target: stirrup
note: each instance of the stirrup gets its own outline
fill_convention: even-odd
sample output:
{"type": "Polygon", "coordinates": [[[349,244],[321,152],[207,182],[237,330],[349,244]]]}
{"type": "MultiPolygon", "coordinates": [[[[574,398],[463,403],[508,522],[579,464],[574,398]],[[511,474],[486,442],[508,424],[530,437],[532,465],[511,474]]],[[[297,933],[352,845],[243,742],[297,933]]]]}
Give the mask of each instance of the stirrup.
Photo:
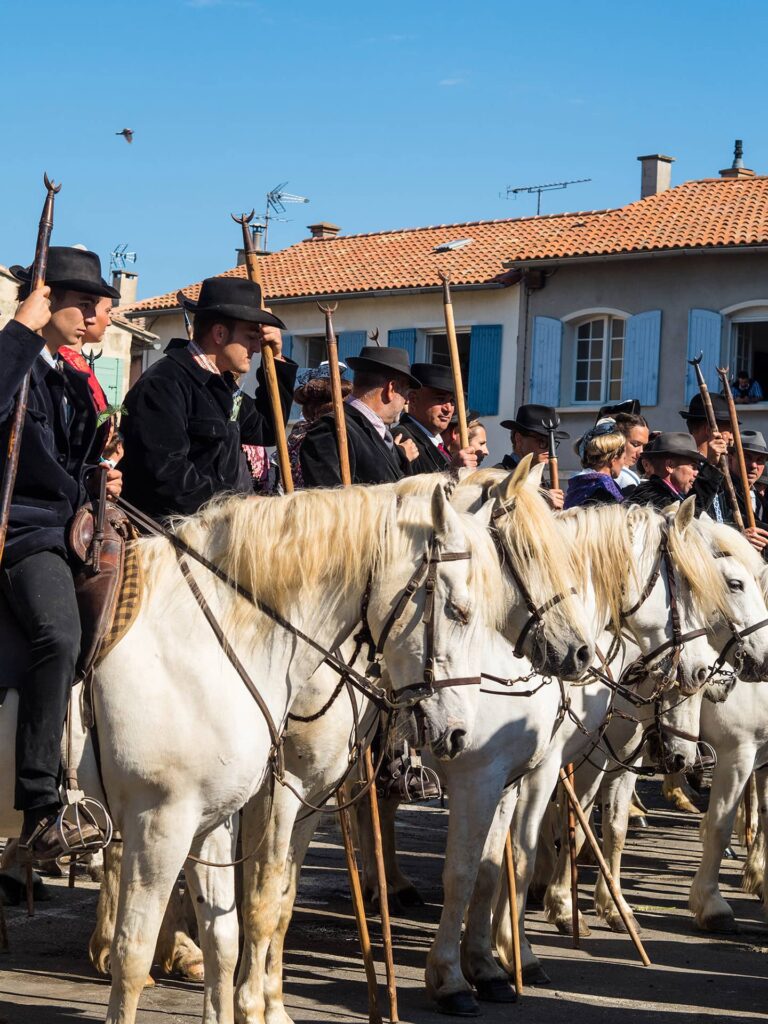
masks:
{"type": "Polygon", "coordinates": [[[114,830],[112,821],[108,811],[101,802],[94,798],[83,795],[81,791],[70,791],[66,793],[67,801],[57,816],[56,826],[63,852],[60,856],[68,856],[75,858],[83,854],[92,853],[105,848],[111,842],[114,830]],[[84,835],[84,828],[96,830],[96,835],[84,835]]]}
{"type": "Polygon", "coordinates": [[[707,742],[700,739],[697,743],[696,751],[696,758],[693,766],[691,770],[712,768],[716,767],[718,761],[716,752],[713,746],[707,742]]]}

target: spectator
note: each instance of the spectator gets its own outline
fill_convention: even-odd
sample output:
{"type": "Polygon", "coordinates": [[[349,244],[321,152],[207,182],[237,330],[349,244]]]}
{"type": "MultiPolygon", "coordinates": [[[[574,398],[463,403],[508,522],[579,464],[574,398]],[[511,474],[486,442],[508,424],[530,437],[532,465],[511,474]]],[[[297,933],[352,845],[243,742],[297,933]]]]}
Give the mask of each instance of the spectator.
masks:
{"type": "MultiPolygon", "coordinates": [[[[755,484],[761,476],[768,460],[768,449],[761,431],[743,430],[741,435],[750,501],[756,521],[755,528],[747,526],[746,506],[738,459],[734,449],[729,454],[729,468],[734,487],[736,498],[745,527],[745,535],[755,549],[762,553],[764,557],[768,557],[768,532],[765,528],[766,524],[762,520],[762,508],[754,489],[755,484]]],[[[726,512],[725,517],[727,521],[733,521],[734,517],[726,512]]],[[[726,503],[730,509],[730,502],[726,494],[726,503]]]]}
{"type": "Polygon", "coordinates": [[[607,417],[601,420],[575,443],[574,449],[579,456],[585,472],[578,474],[570,479],[564,505],[566,509],[571,507],[624,502],[624,496],[616,482],[623,466],[625,450],[625,437],[618,428],[614,419],[607,417]]]}
{"type": "MultiPolygon", "coordinates": [[[[320,417],[331,413],[333,409],[331,390],[329,364],[324,360],[319,367],[300,371],[297,378],[298,386],[294,393],[294,402],[301,406],[302,417],[294,426],[288,438],[288,450],[292,476],[295,488],[302,488],[304,484],[300,461],[300,449],[309,427],[320,417]]],[[[342,398],[346,398],[351,392],[352,386],[350,381],[342,377],[341,382],[342,398]]],[[[342,375],[348,368],[345,363],[339,361],[339,370],[342,375]]]]}
{"type": "Polygon", "coordinates": [[[649,426],[644,417],[638,414],[619,412],[613,417],[618,428],[624,436],[626,441],[624,465],[617,479],[618,486],[623,490],[629,487],[640,485],[641,479],[638,461],[649,441],[649,426]]]}
{"type": "Polygon", "coordinates": [[[738,371],[734,381],[732,381],[731,386],[734,402],[737,404],[752,404],[763,400],[763,393],[760,384],[754,379],[750,377],[746,370],[742,369],[738,371]]]}
{"type": "Polygon", "coordinates": [[[642,458],[648,470],[648,479],[640,483],[627,499],[634,504],[651,505],[661,510],[676,502],[682,502],[691,489],[705,460],[696,447],[690,435],[683,432],[662,432],[645,449],[642,458]]]}

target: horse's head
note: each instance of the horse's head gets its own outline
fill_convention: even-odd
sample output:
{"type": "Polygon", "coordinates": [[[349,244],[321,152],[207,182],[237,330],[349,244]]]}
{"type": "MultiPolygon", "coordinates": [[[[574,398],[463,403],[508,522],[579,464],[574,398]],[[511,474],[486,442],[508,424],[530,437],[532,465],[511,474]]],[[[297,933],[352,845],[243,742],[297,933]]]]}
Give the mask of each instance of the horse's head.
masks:
{"type": "Polygon", "coordinates": [[[741,534],[729,526],[715,523],[705,516],[697,520],[692,519],[692,508],[682,507],[674,518],[670,533],[671,548],[684,573],[692,582],[694,589],[707,594],[706,621],[710,631],[710,642],[717,652],[716,672],[728,671],[725,666],[746,681],[759,681],[768,678],[768,609],[765,602],[768,589],[768,568],[761,557],[741,534]],[[698,546],[693,543],[694,535],[701,541],[710,558],[699,558],[698,546]]]}
{"type": "Polygon", "coordinates": [[[702,763],[698,739],[700,728],[701,705],[708,687],[702,687],[694,694],[684,695],[677,689],[668,690],[659,696],[653,705],[653,719],[646,727],[646,747],[649,757],[660,773],[665,774],[684,771],[702,763]]]}
{"type": "Polygon", "coordinates": [[[467,733],[473,722],[479,695],[484,630],[496,628],[502,620],[504,607],[501,571],[492,541],[483,521],[452,509],[441,484],[437,484],[429,500],[405,497],[398,501],[396,520],[384,545],[381,567],[372,580],[368,605],[368,619],[373,637],[384,657],[391,682],[391,695],[396,705],[414,713],[422,733],[437,757],[450,758],[464,750],[467,733]]]}
{"type": "Polygon", "coordinates": [[[495,536],[506,582],[506,618],[501,632],[520,656],[526,656],[540,673],[570,680],[580,680],[594,657],[594,636],[579,588],[566,535],[553,516],[551,507],[540,491],[542,465],[531,470],[531,456],[526,456],[511,475],[483,470],[463,478],[452,500],[460,507],[476,509],[486,496],[494,502],[490,525],[495,536]]]}

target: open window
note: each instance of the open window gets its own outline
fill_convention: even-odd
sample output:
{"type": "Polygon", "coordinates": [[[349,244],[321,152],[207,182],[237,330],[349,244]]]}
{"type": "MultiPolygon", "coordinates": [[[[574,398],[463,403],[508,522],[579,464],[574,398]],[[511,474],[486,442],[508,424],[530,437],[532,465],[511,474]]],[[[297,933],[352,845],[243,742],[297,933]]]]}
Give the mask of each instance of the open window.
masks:
{"type": "Polygon", "coordinates": [[[732,379],[741,371],[746,371],[749,377],[758,383],[764,395],[768,394],[768,308],[750,315],[734,314],[731,318],[731,359],[732,379]]]}
{"type": "Polygon", "coordinates": [[[603,404],[607,402],[620,400],[622,389],[625,331],[625,320],[615,316],[605,315],[584,320],[575,326],[575,367],[573,399],[575,403],[603,404]]]}

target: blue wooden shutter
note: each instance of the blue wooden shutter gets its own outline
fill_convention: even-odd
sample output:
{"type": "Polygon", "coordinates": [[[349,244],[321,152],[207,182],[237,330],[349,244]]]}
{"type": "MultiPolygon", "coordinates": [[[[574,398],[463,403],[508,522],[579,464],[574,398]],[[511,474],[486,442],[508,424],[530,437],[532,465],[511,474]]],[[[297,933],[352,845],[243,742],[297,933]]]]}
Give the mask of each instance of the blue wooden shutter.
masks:
{"type": "Polygon", "coordinates": [[[287,358],[291,358],[293,350],[293,342],[294,340],[293,335],[282,331],[282,354],[287,358]]]}
{"type": "Polygon", "coordinates": [[[388,335],[388,346],[406,349],[411,363],[415,361],[416,353],[416,339],[417,333],[415,328],[389,330],[388,335]]]}
{"type": "MultiPolygon", "coordinates": [[[[689,309],[687,359],[697,358],[702,353],[701,369],[709,389],[716,394],[720,392],[721,382],[716,370],[721,361],[722,316],[717,312],[705,309],[689,309]]],[[[685,401],[689,402],[698,389],[694,367],[687,365],[685,401]]]]}
{"type": "Polygon", "coordinates": [[[108,357],[102,357],[94,361],[94,372],[106,395],[108,403],[112,405],[120,405],[124,396],[123,383],[123,362],[120,358],[108,357]]]}
{"type": "Polygon", "coordinates": [[[638,314],[629,318],[626,323],[623,360],[623,373],[621,397],[622,401],[634,398],[639,400],[642,407],[658,405],[659,362],[661,333],[661,310],[653,310],[638,314]]]}
{"type": "Polygon", "coordinates": [[[561,321],[553,318],[538,316],[534,317],[529,402],[557,407],[560,400],[560,373],[562,349],[563,326],[561,321]]]}
{"type": "Polygon", "coordinates": [[[351,356],[357,356],[366,344],[367,339],[367,335],[366,331],[348,331],[339,333],[337,338],[338,344],[338,355],[340,360],[344,362],[351,356]]]}
{"type": "Polygon", "coordinates": [[[469,408],[481,415],[498,415],[502,345],[502,325],[479,325],[471,327],[470,344],[468,399],[469,408]]]}

